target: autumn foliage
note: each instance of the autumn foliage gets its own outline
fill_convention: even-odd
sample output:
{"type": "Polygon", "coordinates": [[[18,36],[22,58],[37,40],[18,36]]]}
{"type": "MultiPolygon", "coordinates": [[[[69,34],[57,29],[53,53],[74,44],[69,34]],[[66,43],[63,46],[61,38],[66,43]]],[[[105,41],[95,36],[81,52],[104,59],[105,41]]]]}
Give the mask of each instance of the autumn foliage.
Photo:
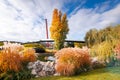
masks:
{"type": "Polygon", "coordinates": [[[76,74],[75,73],[83,71],[88,69],[91,63],[90,57],[88,53],[88,50],[87,49],[73,48],[65,48],[61,50],[56,53],[55,56],[57,60],[56,61],[56,71],[62,75],[69,76],[76,74]]]}
{"type": "Polygon", "coordinates": [[[22,58],[23,62],[32,62],[36,60],[35,51],[34,49],[28,49],[24,51],[23,56],[22,58]]]}
{"type": "Polygon", "coordinates": [[[85,41],[88,47],[91,47],[97,44],[99,44],[105,41],[110,41],[119,40],[120,38],[120,25],[115,25],[117,26],[109,26],[103,29],[98,30],[96,29],[91,29],[87,32],[85,37],[85,41]]]}
{"type": "Polygon", "coordinates": [[[60,49],[64,47],[64,42],[66,38],[66,34],[67,35],[69,30],[67,22],[69,22],[67,20],[67,16],[65,13],[62,17],[62,15],[61,11],[59,11],[56,9],[54,9],[53,14],[52,23],[50,29],[51,34],[51,38],[54,39],[55,45],[55,49],[59,50],[60,49]]]}
{"type": "Polygon", "coordinates": [[[11,71],[17,72],[21,70],[23,67],[24,66],[23,63],[28,62],[35,61],[36,60],[35,51],[32,49],[28,49],[24,51],[21,51],[25,48],[21,45],[16,43],[5,43],[3,47],[3,50],[0,51],[0,73],[4,72],[11,71]]]}
{"type": "Polygon", "coordinates": [[[0,71],[3,72],[12,71],[19,72],[17,71],[21,70],[22,66],[21,57],[18,53],[17,51],[13,51],[9,48],[6,49],[1,51],[0,56],[0,71]]]}
{"type": "Polygon", "coordinates": [[[14,51],[18,51],[19,52],[23,50],[24,48],[24,46],[18,43],[16,43],[4,42],[3,48],[6,49],[10,48],[10,50],[14,51]]]}

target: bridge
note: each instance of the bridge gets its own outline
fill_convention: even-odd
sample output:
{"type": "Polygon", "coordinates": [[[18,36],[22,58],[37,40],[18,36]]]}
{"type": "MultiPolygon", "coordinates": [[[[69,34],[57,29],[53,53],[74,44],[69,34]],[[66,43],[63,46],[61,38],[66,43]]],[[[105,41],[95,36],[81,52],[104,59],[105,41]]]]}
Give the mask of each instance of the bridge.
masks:
{"type": "MultiPolygon", "coordinates": [[[[36,42],[36,43],[45,42],[54,42],[54,40],[50,39],[43,39],[41,40],[36,42]]],[[[81,43],[85,43],[85,41],[73,40],[65,40],[65,42],[74,42],[81,43]]]]}

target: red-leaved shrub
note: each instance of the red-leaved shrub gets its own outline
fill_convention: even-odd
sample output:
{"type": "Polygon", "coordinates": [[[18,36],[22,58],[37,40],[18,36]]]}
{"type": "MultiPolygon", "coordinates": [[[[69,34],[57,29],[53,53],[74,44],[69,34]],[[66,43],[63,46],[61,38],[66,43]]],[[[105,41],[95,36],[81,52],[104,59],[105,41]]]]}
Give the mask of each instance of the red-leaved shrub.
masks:
{"type": "Polygon", "coordinates": [[[69,76],[73,75],[78,72],[84,71],[88,69],[90,67],[91,63],[90,57],[87,49],[73,48],[65,48],[59,51],[55,54],[56,60],[56,66],[55,64],[56,71],[62,75],[69,76]]]}
{"type": "Polygon", "coordinates": [[[116,57],[119,61],[120,59],[120,43],[118,44],[117,44],[114,50],[115,51],[116,57]]]}

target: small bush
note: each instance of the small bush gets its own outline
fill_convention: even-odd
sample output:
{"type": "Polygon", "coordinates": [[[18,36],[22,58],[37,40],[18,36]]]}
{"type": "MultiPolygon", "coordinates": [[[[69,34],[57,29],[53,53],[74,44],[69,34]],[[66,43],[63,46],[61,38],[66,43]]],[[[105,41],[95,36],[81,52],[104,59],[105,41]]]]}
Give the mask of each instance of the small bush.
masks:
{"type": "Polygon", "coordinates": [[[105,41],[99,44],[94,45],[90,50],[90,55],[91,53],[92,57],[98,57],[98,61],[101,62],[105,63],[107,67],[108,66],[114,66],[116,62],[116,57],[114,53],[116,53],[113,51],[117,51],[113,48],[117,45],[115,44],[118,44],[119,40],[115,40],[115,39],[111,41],[105,41]]]}
{"type": "Polygon", "coordinates": [[[45,51],[45,47],[43,45],[35,43],[30,43],[32,44],[24,44],[25,47],[29,47],[34,48],[36,53],[44,53],[45,51]]]}
{"type": "Polygon", "coordinates": [[[89,69],[89,68],[91,64],[90,55],[89,57],[88,50],[77,48],[65,48],[61,50],[56,53],[55,56],[57,60],[56,61],[56,71],[62,75],[69,76],[74,75],[76,73],[84,71],[89,69]]]}
{"type": "Polygon", "coordinates": [[[3,46],[4,45],[3,42],[0,42],[0,46],[3,46]]]}
{"type": "Polygon", "coordinates": [[[87,44],[83,43],[80,43],[74,42],[74,46],[80,48],[81,48],[87,44]]]}
{"type": "Polygon", "coordinates": [[[35,48],[34,48],[36,53],[44,53],[46,51],[44,50],[46,49],[37,47],[35,48]]]}
{"type": "Polygon", "coordinates": [[[74,47],[74,43],[72,42],[67,42],[65,47],[74,47]]]}
{"type": "Polygon", "coordinates": [[[106,67],[106,64],[98,61],[92,63],[92,68],[95,69],[102,68],[106,67]]]}
{"type": "Polygon", "coordinates": [[[46,58],[50,56],[54,56],[55,55],[50,53],[46,53],[44,54],[39,54],[37,58],[37,60],[43,61],[47,61],[46,58]]]}
{"type": "Polygon", "coordinates": [[[120,66],[120,41],[115,47],[114,51],[116,60],[116,64],[114,65],[119,66],[120,66]]]}
{"type": "Polygon", "coordinates": [[[119,44],[117,44],[114,50],[115,54],[117,59],[120,60],[120,41],[119,44]]]}
{"type": "Polygon", "coordinates": [[[102,68],[106,67],[106,64],[105,63],[98,60],[98,57],[93,57],[92,59],[91,66],[92,64],[92,69],[95,69],[102,68]]]}
{"type": "Polygon", "coordinates": [[[10,71],[5,72],[0,74],[0,80],[28,80],[34,76],[32,74],[31,76],[31,71],[27,69],[23,69],[18,72],[10,71]]]}
{"type": "Polygon", "coordinates": [[[30,48],[28,49],[23,52],[22,61],[25,62],[32,62],[36,60],[35,50],[30,48]]]}
{"type": "Polygon", "coordinates": [[[91,55],[99,57],[98,58],[98,60],[106,63],[110,63],[113,56],[114,56],[113,51],[114,44],[113,46],[112,42],[104,41],[103,43],[95,45],[91,48],[91,52],[90,50],[91,55]]]}

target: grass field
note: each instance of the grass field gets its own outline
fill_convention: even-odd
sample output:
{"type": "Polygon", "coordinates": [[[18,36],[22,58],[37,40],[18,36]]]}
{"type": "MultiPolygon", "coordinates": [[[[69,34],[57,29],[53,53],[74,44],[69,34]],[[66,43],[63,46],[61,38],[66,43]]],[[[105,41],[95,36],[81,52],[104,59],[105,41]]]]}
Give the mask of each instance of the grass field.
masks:
{"type": "Polygon", "coordinates": [[[110,67],[108,68],[98,69],[84,73],[74,76],[70,77],[58,76],[59,77],[52,76],[48,77],[44,77],[31,79],[32,80],[120,80],[120,67],[110,67]]]}

